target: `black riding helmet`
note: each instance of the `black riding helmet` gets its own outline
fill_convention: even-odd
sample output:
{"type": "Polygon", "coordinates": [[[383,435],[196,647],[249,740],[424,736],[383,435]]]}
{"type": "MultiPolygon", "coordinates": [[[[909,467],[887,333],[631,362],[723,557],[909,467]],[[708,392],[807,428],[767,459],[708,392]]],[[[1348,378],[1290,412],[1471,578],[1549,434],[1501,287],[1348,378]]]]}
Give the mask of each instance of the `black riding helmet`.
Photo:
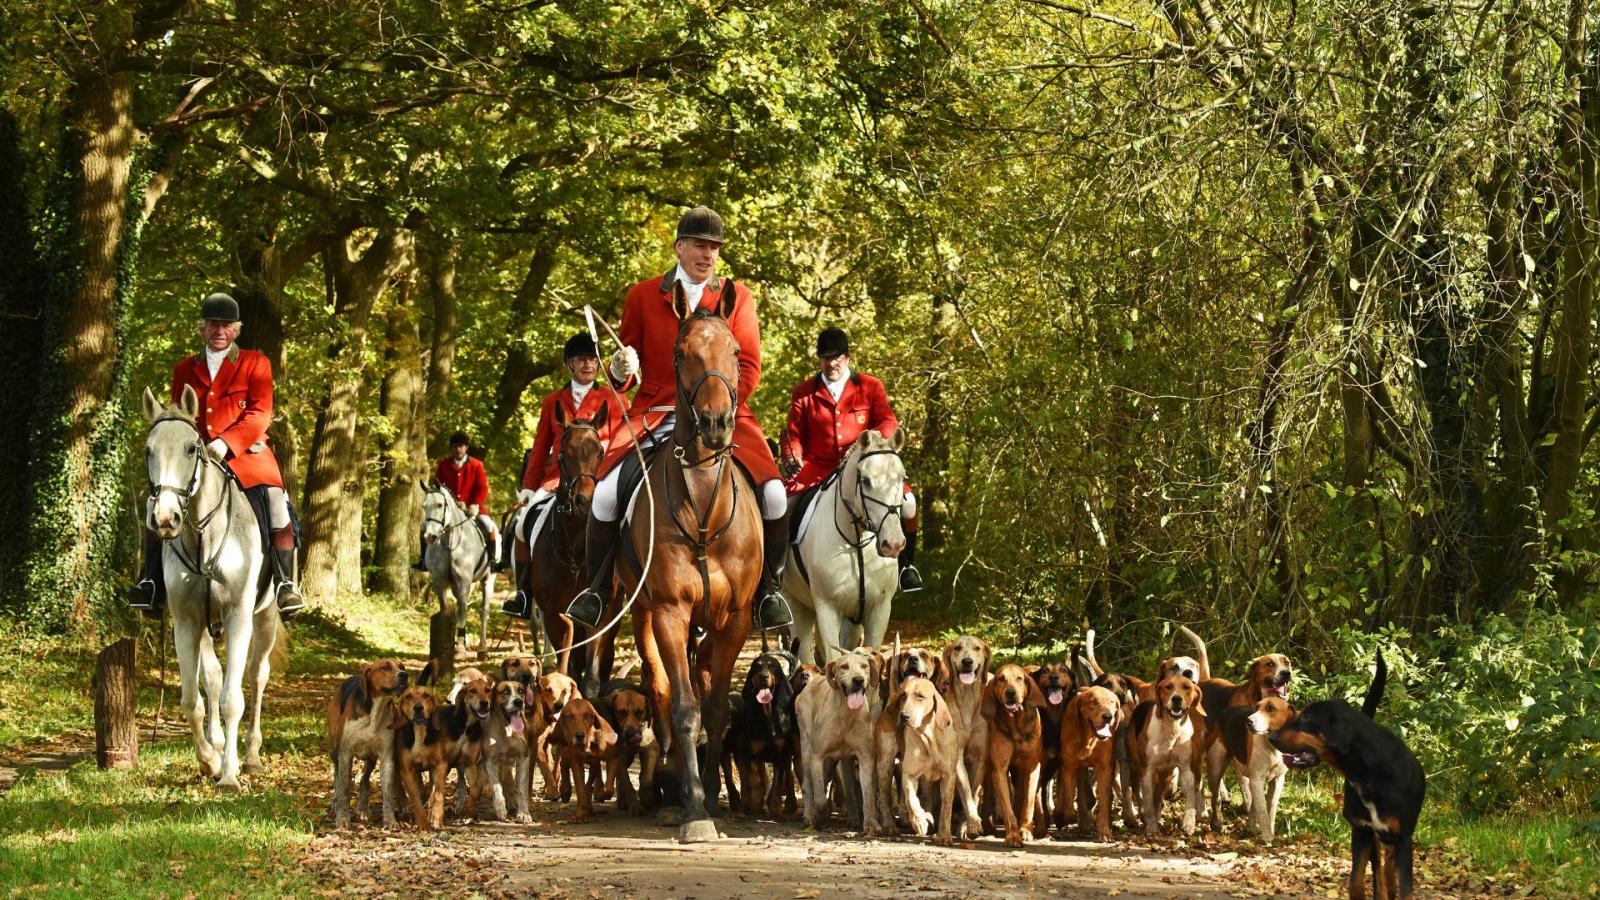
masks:
{"type": "Polygon", "coordinates": [[[720,244],[725,242],[722,218],[714,211],[704,205],[694,207],[683,213],[678,224],[674,240],[701,239],[720,244]]]}
{"type": "Polygon", "coordinates": [[[817,340],[816,351],[819,357],[826,358],[850,353],[848,338],[846,332],[839,328],[830,326],[821,331],[817,340]]]}
{"type": "Polygon", "coordinates": [[[586,331],[573,334],[565,343],[563,354],[564,362],[569,361],[573,358],[582,356],[599,357],[599,352],[594,340],[586,331]]]}
{"type": "Polygon", "coordinates": [[[456,431],[450,438],[449,443],[451,447],[460,446],[470,446],[470,442],[468,437],[463,431],[456,431]]]}

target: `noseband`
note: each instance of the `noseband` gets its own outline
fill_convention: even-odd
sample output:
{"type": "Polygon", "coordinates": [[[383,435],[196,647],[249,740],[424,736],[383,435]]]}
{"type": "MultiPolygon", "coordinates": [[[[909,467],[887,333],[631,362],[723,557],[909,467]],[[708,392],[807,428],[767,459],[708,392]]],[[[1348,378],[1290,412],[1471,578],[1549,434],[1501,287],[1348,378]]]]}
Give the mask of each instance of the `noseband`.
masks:
{"type": "MultiPolygon", "coordinates": [[[[717,369],[706,369],[695,380],[687,393],[684,392],[681,378],[677,376],[685,358],[680,345],[674,352],[675,387],[683,405],[690,418],[697,436],[704,438],[701,415],[693,406],[694,400],[706,382],[713,378],[721,382],[727,390],[731,406],[737,415],[738,402],[736,381],[717,369]]],[[[708,458],[698,460],[697,464],[726,455],[733,449],[731,440],[728,446],[714,452],[708,458]]],[[[674,453],[682,463],[688,448],[679,444],[675,444],[674,453]]]]}
{"type": "MultiPolygon", "coordinates": [[[[226,475],[230,473],[225,465],[211,458],[205,446],[197,424],[188,418],[173,415],[156,418],[151,425],[151,430],[160,425],[174,422],[183,424],[193,431],[194,465],[187,485],[173,485],[150,480],[148,495],[154,501],[165,493],[173,494],[177,500],[180,522],[186,522],[190,519],[189,510],[190,501],[198,490],[202,471],[206,465],[216,466],[226,475]]],[[[191,525],[197,532],[203,530],[224,506],[224,500],[219,500],[216,506],[191,525]]],[[[225,492],[230,500],[231,493],[225,492]]]]}
{"type": "MultiPolygon", "coordinates": [[[[580,471],[568,477],[566,470],[564,449],[557,452],[558,470],[561,476],[558,492],[556,512],[571,514],[577,485],[586,478],[593,483],[598,483],[598,478],[594,473],[580,471]]],[[[589,430],[598,433],[598,427],[587,421],[575,421],[565,426],[563,433],[563,443],[565,443],[565,433],[574,430],[589,430]]]]}
{"type": "Polygon", "coordinates": [[[888,449],[861,452],[856,459],[856,490],[860,512],[852,508],[845,498],[842,487],[836,495],[857,531],[857,538],[853,543],[861,544],[863,534],[870,532],[875,534],[881,532],[888,519],[892,516],[898,519],[902,516],[902,503],[888,503],[866,494],[862,486],[861,464],[867,459],[879,455],[897,455],[896,451],[888,449]],[[870,514],[869,503],[883,508],[883,514],[874,523],[870,514]]]}

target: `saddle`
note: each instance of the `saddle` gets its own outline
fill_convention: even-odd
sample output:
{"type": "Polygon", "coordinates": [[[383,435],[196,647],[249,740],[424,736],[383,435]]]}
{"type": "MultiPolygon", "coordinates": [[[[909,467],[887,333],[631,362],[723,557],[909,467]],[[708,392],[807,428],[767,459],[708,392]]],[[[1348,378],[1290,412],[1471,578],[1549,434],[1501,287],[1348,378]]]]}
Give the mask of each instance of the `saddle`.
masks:
{"type": "Polygon", "coordinates": [[[788,499],[788,513],[789,543],[797,570],[803,581],[809,584],[809,576],[800,553],[800,543],[811,518],[810,511],[820,493],[838,479],[841,470],[837,469],[818,484],[805,489],[788,499]]]}

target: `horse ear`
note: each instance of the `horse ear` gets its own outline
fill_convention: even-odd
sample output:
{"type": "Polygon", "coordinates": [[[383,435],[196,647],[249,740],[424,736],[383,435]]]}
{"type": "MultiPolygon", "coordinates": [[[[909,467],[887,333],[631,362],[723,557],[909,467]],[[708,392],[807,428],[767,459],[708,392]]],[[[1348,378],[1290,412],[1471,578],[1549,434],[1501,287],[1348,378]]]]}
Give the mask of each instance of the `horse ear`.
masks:
{"type": "Polygon", "coordinates": [[[180,405],[183,411],[191,418],[198,418],[199,402],[197,394],[192,385],[185,384],[183,391],[180,398],[180,405]]]}
{"type": "Polygon", "coordinates": [[[890,449],[897,453],[901,451],[905,445],[905,432],[897,428],[890,440],[890,449]]]}
{"type": "Polygon", "coordinates": [[[147,422],[154,422],[164,409],[148,386],[144,389],[141,401],[141,410],[147,422]]]}
{"type": "Polygon", "coordinates": [[[673,286],[671,306],[680,321],[687,318],[692,312],[682,281],[675,280],[673,286]]]}
{"type": "Polygon", "coordinates": [[[732,278],[727,278],[723,281],[721,294],[715,312],[724,319],[728,318],[732,307],[737,298],[735,283],[732,278]]]}
{"type": "Polygon", "coordinates": [[[603,427],[608,418],[608,401],[603,401],[590,420],[591,424],[598,429],[603,427]]]}
{"type": "Polygon", "coordinates": [[[565,429],[569,423],[568,417],[564,406],[558,402],[554,404],[554,415],[556,423],[562,428],[565,429]]]}

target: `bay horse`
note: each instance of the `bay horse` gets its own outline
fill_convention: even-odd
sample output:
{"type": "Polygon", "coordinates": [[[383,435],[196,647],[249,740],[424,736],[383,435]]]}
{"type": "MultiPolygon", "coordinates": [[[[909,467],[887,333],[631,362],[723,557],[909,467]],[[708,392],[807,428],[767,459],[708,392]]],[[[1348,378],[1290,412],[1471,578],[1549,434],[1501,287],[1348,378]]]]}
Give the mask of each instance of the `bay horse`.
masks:
{"type": "MultiPolygon", "coordinates": [[[[906,470],[898,454],[904,442],[900,431],[890,440],[871,430],[860,433],[837,469],[816,493],[813,511],[797,547],[791,547],[783,584],[784,594],[792,601],[799,660],[825,666],[833,657],[832,647],[883,646],[893,597],[899,584],[897,558],[907,542],[901,515],[906,470]],[[860,627],[861,641],[854,640],[851,632],[860,627]]],[[[790,515],[802,515],[805,511],[797,508],[790,515]]]]}
{"type": "Polygon", "coordinates": [[[607,404],[603,404],[591,418],[567,420],[565,408],[556,403],[555,414],[562,430],[556,457],[560,480],[545,522],[529,548],[529,563],[517,573],[520,588],[537,604],[560,671],[577,679],[581,685],[598,687],[609,678],[613,663],[616,626],[598,641],[598,652],[587,646],[574,649],[572,644],[585,636],[565,612],[569,600],[586,585],[586,525],[599,470],[606,448],[598,429],[607,421],[607,404]],[[591,667],[590,661],[598,656],[598,666],[591,667]]]}
{"type": "Polygon", "coordinates": [[[692,310],[680,284],[675,284],[671,304],[681,320],[674,351],[675,420],[669,444],[651,462],[646,474],[654,509],[631,516],[619,552],[643,561],[652,521],[656,522],[652,563],[641,577],[619,556],[616,575],[623,591],[635,590],[644,578],[632,611],[636,641],[646,665],[647,689],[654,699],[658,735],[668,735],[681,791],[682,818],[676,838],[685,844],[718,838],[709,807],[715,809],[721,786],[719,771],[734,664],[751,628],[751,608],[762,566],[762,532],[758,498],[746,474],[730,459],[737,407],[740,349],[722,310],[692,310]],[[696,751],[702,734],[706,742],[706,771],[703,782],[696,751]],[[694,627],[704,631],[691,663],[690,642],[694,627]],[[662,720],[670,712],[670,730],[662,720]]]}
{"type": "Polygon", "coordinates": [[[180,675],[181,703],[190,723],[197,758],[203,773],[224,789],[238,790],[241,767],[237,745],[238,730],[244,709],[244,682],[247,671],[252,680],[251,717],[243,770],[260,771],[262,698],[276,657],[287,651],[287,638],[270,586],[264,579],[265,554],[258,520],[243,489],[224,463],[210,456],[198,425],[199,399],[192,386],[185,385],[178,404],[163,406],[147,387],[142,396],[142,413],[150,425],[144,446],[150,497],[149,524],[163,540],[163,572],[180,675]],[[224,641],[226,668],[218,661],[215,639],[224,641]]]}

